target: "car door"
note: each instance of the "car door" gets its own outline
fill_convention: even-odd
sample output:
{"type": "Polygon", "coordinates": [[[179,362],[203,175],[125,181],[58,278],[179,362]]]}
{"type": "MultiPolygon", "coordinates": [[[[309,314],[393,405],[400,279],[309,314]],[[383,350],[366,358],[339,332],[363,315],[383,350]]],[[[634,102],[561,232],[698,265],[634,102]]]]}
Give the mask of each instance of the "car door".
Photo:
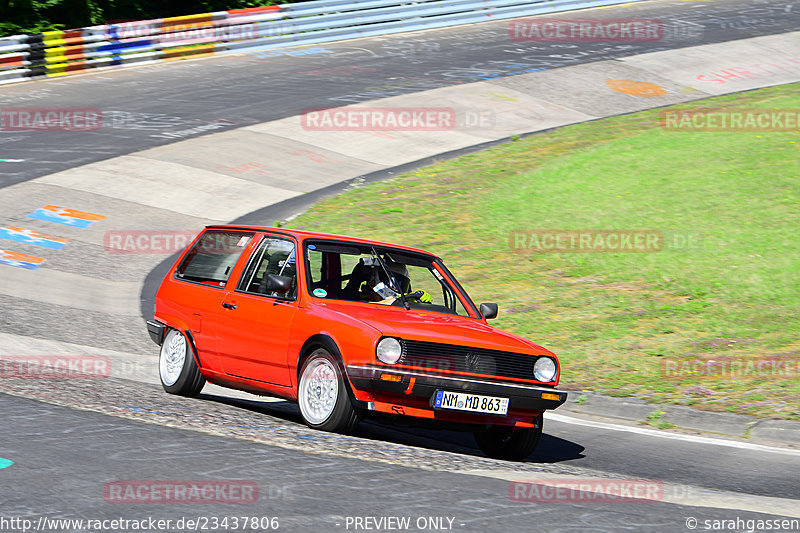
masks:
{"type": "Polygon", "coordinates": [[[175,287],[176,292],[169,298],[163,298],[161,303],[163,312],[182,317],[187,324],[197,350],[201,365],[212,370],[221,371],[217,349],[217,334],[216,327],[221,304],[225,296],[225,289],[240,259],[256,232],[234,230],[210,229],[203,232],[178,266],[174,274],[174,279],[179,282],[175,287]]]}
{"type": "Polygon", "coordinates": [[[289,386],[291,382],[289,372],[287,349],[291,325],[297,311],[297,277],[296,244],[292,239],[267,233],[255,249],[235,288],[226,289],[217,330],[217,344],[223,370],[230,375],[268,383],[289,386]],[[267,291],[267,278],[269,274],[289,277],[292,281],[290,290],[283,294],[267,291]]]}

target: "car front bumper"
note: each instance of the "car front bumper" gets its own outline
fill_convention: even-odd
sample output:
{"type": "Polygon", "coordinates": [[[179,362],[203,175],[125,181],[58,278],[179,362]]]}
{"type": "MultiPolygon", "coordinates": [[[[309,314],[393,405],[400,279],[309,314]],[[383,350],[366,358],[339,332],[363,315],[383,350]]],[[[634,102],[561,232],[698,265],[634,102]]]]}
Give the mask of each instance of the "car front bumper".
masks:
{"type": "MultiPolygon", "coordinates": [[[[537,411],[557,408],[566,401],[568,393],[551,388],[527,384],[484,380],[419,371],[396,370],[386,367],[370,365],[348,365],[346,369],[349,378],[354,387],[378,395],[385,394],[397,398],[425,399],[432,410],[436,391],[439,390],[505,398],[509,398],[509,411],[537,411]],[[399,376],[399,381],[386,380],[385,375],[394,376],[399,376]]],[[[446,410],[454,414],[459,411],[446,410]]]]}

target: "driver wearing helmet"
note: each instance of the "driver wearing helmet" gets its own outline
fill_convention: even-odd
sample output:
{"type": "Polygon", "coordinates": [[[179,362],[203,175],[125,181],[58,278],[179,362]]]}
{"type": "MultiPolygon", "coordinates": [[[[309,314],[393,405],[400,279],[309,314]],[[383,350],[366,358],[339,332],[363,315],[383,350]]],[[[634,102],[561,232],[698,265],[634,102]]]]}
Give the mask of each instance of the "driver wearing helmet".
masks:
{"type": "Polygon", "coordinates": [[[404,264],[386,260],[385,264],[392,277],[391,280],[387,275],[382,265],[378,264],[367,266],[365,283],[360,288],[360,295],[363,300],[389,305],[393,303],[403,294],[408,301],[417,301],[423,303],[432,303],[432,297],[424,290],[412,292],[408,269],[404,264]]]}

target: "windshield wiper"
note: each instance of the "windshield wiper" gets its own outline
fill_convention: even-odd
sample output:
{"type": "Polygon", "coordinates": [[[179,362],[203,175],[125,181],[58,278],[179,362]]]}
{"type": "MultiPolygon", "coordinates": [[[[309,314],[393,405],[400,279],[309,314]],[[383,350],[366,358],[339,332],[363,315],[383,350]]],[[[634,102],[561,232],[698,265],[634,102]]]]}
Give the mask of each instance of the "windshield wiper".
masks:
{"type": "Polygon", "coordinates": [[[398,292],[399,292],[402,303],[404,307],[407,311],[410,310],[410,306],[402,290],[400,284],[394,276],[389,270],[383,259],[382,259],[373,246],[371,249],[374,258],[376,258],[386,274],[388,278],[393,281],[395,286],[399,288],[398,292]]]}

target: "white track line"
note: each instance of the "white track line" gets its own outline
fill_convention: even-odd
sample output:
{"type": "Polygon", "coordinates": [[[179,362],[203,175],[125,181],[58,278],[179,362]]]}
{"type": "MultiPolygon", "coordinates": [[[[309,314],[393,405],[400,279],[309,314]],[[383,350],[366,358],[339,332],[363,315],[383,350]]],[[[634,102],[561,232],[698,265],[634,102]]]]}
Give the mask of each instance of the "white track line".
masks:
{"type": "Polygon", "coordinates": [[[787,455],[800,456],[800,450],[794,449],[780,448],[745,442],[676,433],[632,426],[628,426],[592,421],[554,413],[547,413],[545,419],[563,423],[631,433],[661,438],[686,441],[701,444],[706,444],[758,451],[783,454],[787,455]]]}

